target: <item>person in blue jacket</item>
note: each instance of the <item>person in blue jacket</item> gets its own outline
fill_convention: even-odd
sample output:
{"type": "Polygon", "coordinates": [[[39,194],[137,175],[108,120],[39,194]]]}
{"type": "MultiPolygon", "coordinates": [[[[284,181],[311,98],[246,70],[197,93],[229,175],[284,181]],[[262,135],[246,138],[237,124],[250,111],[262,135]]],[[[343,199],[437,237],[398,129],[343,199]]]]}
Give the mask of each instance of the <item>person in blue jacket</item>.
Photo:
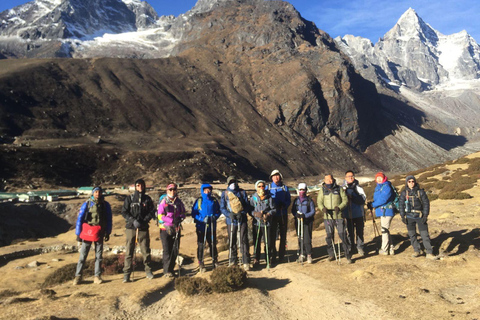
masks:
{"type": "Polygon", "coordinates": [[[229,240],[229,265],[236,265],[238,260],[237,245],[237,239],[240,238],[240,248],[242,255],[242,260],[243,268],[248,272],[250,268],[250,259],[248,234],[247,215],[250,209],[250,207],[247,196],[245,191],[239,187],[237,177],[231,176],[227,178],[227,189],[221,193],[220,209],[222,213],[226,218],[227,229],[229,240]]]}
{"type": "Polygon", "coordinates": [[[356,245],[358,254],[361,256],[365,256],[364,247],[364,208],[366,197],[366,195],[363,189],[355,178],[354,171],[348,170],[345,174],[345,180],[343,186],[348,199],[348,205],[343,211],[343,215],[347,222],[347,227],[352,249],[356,245]]]}
{"type": "Polygon", "coordinates": [[[92,191],[91,197],[81,206],[76,223],[76,234],[78,242],[82,242],[79,259],[73,284],[76,285],[80,284],[82,280],[82,271],[91,246],[93,242],[95,245],[95,271],[94,284],[101,284],[103,281],[101,277],[101,264],[103,257],[103,241],[108,242],[112,229],[112,213],[110,204],[104,200],[101,187],[95,187],[92,191]],[[85,228],[93,230],[88,234],[81,232],[85,228]],[[95,241],[88,241],[94,237],[95,241]]]}
{"type": "MultiPolygon", "coordinates": [[[[313,226],[315,211],[315,206],[314,202],[307,194],[307,185],[304,183],[300,183],[297,188],[298,192],[298,196],[293,203],[291,211],[295,219],[295,225],[297,229],[297,236],[301,232],[298,229],[298,219],[303,219],[303,244],[301,237],[298,237],[299,247],[303,246],[303,251],[304,257],[299,253],[299,262],[303,262],[306,254],[307,259],[307,263],[312,263],[312,236],[313,226]]],[[[302,252],[300,249],[299,252],[302,252]]]]}
{"type": "Polygon", "coordinates": [[[394,207],[394,201],[396,197],[396,194],[390,182],[383,172],[378,172],[375,176],[375,180],[377,184],[374,193],[373,202],[367,204],[369,208],[375,208],[375,215],[381,219],[382,241],[381,250],[379,250],[379,254],[384,255],[394,255],[394,245],[393,245],[389,229],[393,218],[395,214],[394,207]]]}
{"type": "MultiPolygon", "coordinates": [[[[278,254],[278,258],[281,263],[284,260],[286,251],[287,239],[288,209],[291,203],[291,196],[288,187],[283,182],[283,177],[279,170],[273,170],[270,176],[271,182],[266,188],[270,193],[274,201],[275,209],[275,214],[272,218],[270,232],[272,241],[277,238],[277,230],[279,234],[280,240],[278,254]]],[[[276,264],[276,256],[277,254],[276,245],[272,243],[273,247],[272,260],[272,264],[276,264]]]]}
{"type": "Polygon", "coordinates": [[[216,221],[221,214],[219,202],[212,194],[213,188],[210,184],[201,184],[201,196],[195,202],[192,208],[191,214],[196,224],[197,244],[198,244],[197,251],[197,255],[200,273],[205,271],[204,258],[205,239],[207,241],[209,246],[214,268],[218,267],[218,254],[216,242],[216,221]]]}

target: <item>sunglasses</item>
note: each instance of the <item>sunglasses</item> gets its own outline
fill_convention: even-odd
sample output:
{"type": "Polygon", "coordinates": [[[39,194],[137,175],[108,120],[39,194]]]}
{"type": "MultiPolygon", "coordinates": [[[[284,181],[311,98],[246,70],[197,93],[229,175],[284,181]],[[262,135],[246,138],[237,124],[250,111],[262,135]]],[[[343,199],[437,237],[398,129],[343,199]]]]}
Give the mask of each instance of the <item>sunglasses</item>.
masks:
{"type": "Polygon", "coordinates": [[[415,181],[411,180],[406,183],[415,183],[415,181]]]}
{"type": "Polygon", "coordinates": [[[259,185],[256,187],[261,188],[265,188],[265,186],[263,185],[259,185]]]}
{"type": "Polygon", "coordinates": [[[173,188],[167,190],[170,191],[177,191],[177,189],[175,188],[171,189],[173,188]]]}

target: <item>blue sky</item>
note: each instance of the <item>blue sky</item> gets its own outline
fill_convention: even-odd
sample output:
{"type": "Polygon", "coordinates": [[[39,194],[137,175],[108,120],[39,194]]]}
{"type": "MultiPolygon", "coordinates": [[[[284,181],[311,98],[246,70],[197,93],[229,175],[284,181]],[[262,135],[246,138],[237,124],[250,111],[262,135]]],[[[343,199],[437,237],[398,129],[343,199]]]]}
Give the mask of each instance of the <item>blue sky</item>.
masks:
{"type": "MultiPolygon", "coordinates": [[[[395,25],[400,16],[411,6],[421,18],[437,30],[446,35],[465,30],[480,43],[480,24],[476,22],[480,14],[480,0],[438,0],[434,1],[428,0],[397,0],[393,1],[379,0],[357,0],[353,1],[335,0],[289,0],[305,19],[312,21],[321,29],[327,32],[333,37],[351,34],[368,38],[374,43],[395,25]]],[[[168,15],[172,14],[176,16],[189,10],[195,5],[196,0],[150,0],[149,2],[155,9],[159,15],[168,15]]],[[[28,2],[24,0],[0,0],[0,12],[13,7],[28,2]]]]}

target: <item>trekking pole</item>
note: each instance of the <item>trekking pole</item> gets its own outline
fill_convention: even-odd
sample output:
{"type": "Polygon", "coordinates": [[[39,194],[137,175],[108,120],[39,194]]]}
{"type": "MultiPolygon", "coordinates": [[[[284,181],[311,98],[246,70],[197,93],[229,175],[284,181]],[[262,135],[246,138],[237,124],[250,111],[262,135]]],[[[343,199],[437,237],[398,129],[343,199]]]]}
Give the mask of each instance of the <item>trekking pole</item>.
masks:
{"type": "Polygon", "coordinates": [[[136,228],[135,245],[133,254],[132,271],[132,281],[134,280],[134,276],[136,261],[136,250],[138,242],[138,228],[136,228]]]}
{"type": "Polygon", "coordinates": [[[301,258],[301,244],[300,227],[300,218],[297,218],[297,234],[299,245],[300,243],[299,248],[297,252],[298,259],[297,262],[300,262],[301,258]]]}
{"type": "Polygon", "coordinates": [[[237,219],[237,248],[240,248],[240,252],[242,255],[242,266],[243,264],[244,250],[244,246],[242,244],[241,232],[240,227],[241,229],[241,224],[240,219],[237,219]]]}
{"type": "Polygon", "coordinates": [[[211,231],[211,252],[212,262],[213,268],[215,268],[216,258],[215,260],[216,254],[215,252],[216,248],[216,244],[214,241],[214,231],[216,235],[216,220],[212,223],[212,221],[210,225],[211,231]]]}
{"type": "Polygon", "coordinates": [[[229,266],[231,262],[232,261],[233,251],[233,227],[234,227],[233,223],[233,219],[231,219],[230,229],[230,235],[229,252],[229,266]]]}
{"type": "MultiPolygon", "coordinates": [[[[208,227],[208,223],[205,223],[204,236],[203,249],[202,256],[202,260],[201,260],[203,268],[205,267],[205,257],[206,245],[207,231],[208,227]]],[[[202,271],[201,269],[200,271],[202,271]]]]}
{"type": "Polygon", "coordinates": [[[266,255],[267,269],[268,270],[270,269],[269,256],[268,236],[267,229],[267,225],[265,222],[264,227],[264,235],[265,251],[266,255]]]}
{"type": "MultiPolygon", "coordinates": [[[[282,214],[282,223],[285,230],[285,255],[286,253],[288,263],[290,263],[290,256],[288,250],[288,243],[287,232],[287,228],[288,218],[287,220],[287,224],[285,221],[285,215],[283,215],[283,205],[281,206],[282,210],[281,212],[282,214]]],[[[282,234],[281,236],[280,234],[280,240],[281,238],[282,234]]]]}
{"type": "Polygon", "coordinates": [[[303,218],[300,218],[301,222],[300,224],[301,230],[301,261],[302,267],[304,263],[304,254],[303,250],[304,244],[304,229],[303,218]]]}
{"type": "MultiPolygon", "coordinates": [[[[338,264],[337,252],[336,254],[336,252],[334,240],[335,234],[335,229],[334,227],[332,234],[333,240],[332,238],[333,242],[333,248],[335,260],[338,264]]],[[[332,227],[333,225],[333,220],[332,222],[332,227]]],[[[328,222],[328,219],[327,220],[328,222]]]]}
{"type": "Polygon", "coordinates": [[[374,216],[373,211],[371,208],[370,211],[372,218],[374,233],[374,237],[378,236],[376,235],[380,236],[380,232],[376,223],[376,220],[374,216]]]}
{"type": "Polygon", "coordinates": [[[260,235],[260,231],[261,227],[260,220],[255,218],[257,221],[257,237],[256,237],[254,253],[254,254],[256,258],[256,253],[258,249],[258,245],[259,241],[258,240],[260,235]]]}

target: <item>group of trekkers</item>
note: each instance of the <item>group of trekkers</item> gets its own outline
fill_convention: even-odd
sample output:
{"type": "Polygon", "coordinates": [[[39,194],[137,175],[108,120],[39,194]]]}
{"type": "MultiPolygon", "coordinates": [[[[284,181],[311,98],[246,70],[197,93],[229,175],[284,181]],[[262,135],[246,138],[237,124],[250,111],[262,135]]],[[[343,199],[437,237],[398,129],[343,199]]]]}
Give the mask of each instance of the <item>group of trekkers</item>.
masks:
{"type": "MultiPolygon", "coordinates": [[[[293,216],[298,238],[297,263],[312,263],[312,233],[316,205],[309,195],[306,183],[300,183],[297,188],[297,196],[292,203],[290,191],[283,181],[283,175],[276,169],[270,174],[270,183],[259,179],[255,184],[255,193],[249,197],[239,186],[237,178],[231,175],[227,180],[227,188],[223,191],[219,200],[214,196],[212,184],[202,184],[200,189],[201,195],[195,202],[191,211],[196,226],[198,267],[200,272],[205,272],[205,253],[208,243],[213,269],[219,266],[217,244],[217,221],[221,215],[225,215],[229,244],[228,266],[241,264],[246,271],[259,266],[263,241],[266,268],[285,261],[287,246],[288,207],[293,216]],[[250,255],[248,216],[252,222],[253,247],[253,262],[250,255]],[[240,249],[241,260],[237,257],[240,249]],[[279,242],[277,251],[277,238],[279,242]]],[[[417,226],[428,258],[434,260],[428,229],[429,200],[424,190],[420,188],[414,176],[407,176],[405,189],[399,194],[382,171],[375,175],[376,186],[372,202],[367,202],[364,190],[356,179],[353,171],[347,170],[343,186],[338,185],[332,174],[326,174],[318,194],[316,206],[323,215],[326,234],[328,261],[341,261],[340,241],[335,248],[335,228],[341,241],[345,259],[350,265],[354,248],[360,257],[365,256],[364,227],[366,219],[365,206],[379,218],[381,223],[381,247],[378,251],[380,255],[394,255],[395,251],[389,230],[394,215],[398,212],[406,225],[415,257],[422,256],[422,249],[417,238],[417,226]]],[[[146,195],[145,181],[140,179],[135,182],[135,192],[125,198],[122,214],[126,222],[126,246],[123,282],[130,282],[135,248],[138,243],[142,255],[146,278],[153,279],[151,263],[149,223],[153,218],[159,228],[163,251],[163,277],[173,277],[179,251],[182,225],[186,211],[183,203],[178,196],[178,187],[174,182],[168,185],[156,208],[150,196],[146,195]]],[[[112,228],[112,212],[109,203],[104,200],[101,187],[95,187],[90,198],[81,206],[76,225],[77,241],[81,242],[80,255],[73,284],[79,284],[82,280],[82,272],[91,244],[95,244],[95,272],[94,283],[102,283],[101,266],[104,241],[108,241],[112,228]]],[[[372,213],[375,235],[380,235],[372,213]]]]}

